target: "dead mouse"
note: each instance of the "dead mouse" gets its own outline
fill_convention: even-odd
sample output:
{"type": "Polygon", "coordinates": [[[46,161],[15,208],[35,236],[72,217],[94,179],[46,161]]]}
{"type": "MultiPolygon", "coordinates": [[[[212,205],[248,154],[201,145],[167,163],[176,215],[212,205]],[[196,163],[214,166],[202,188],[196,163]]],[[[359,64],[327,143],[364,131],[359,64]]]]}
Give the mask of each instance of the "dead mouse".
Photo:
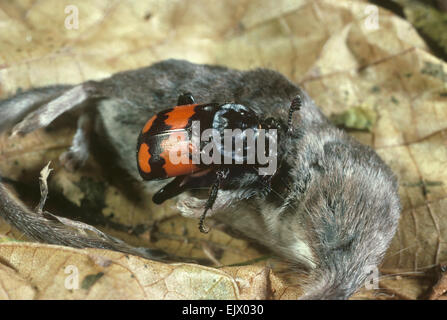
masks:
{"type": "MultiPolygon", "coordinates": [[[[138,136],[151,117],[178,104],[178,96],[189,91],[199,102],[223,104],[230,101],[248,107],[262,119],[272,118],[279,122],[278,166],[268,182],[254,170],[241,170],[227,179],[216,192],[214,201],[207,214],[262,244],[310,275],[303,299],[346,299],[363,285],[371,269],[380,263],[396,230],[401,209],[398,194],[398,184],[392,172],[372,149],[359,143],[329,122],[306,92],[275,71],[263,69],[240,71],[217,66],[195,64],[178,60],[166,60],[144,68],[119,73],[101,81],[89,81],[75,86],[54,86],[30,90],[0,102],[0,129],[12,128],[12,134],[21,135],[46,126],[62,114],[77,109],[82,110],[72,145],[60,158],[67,169],[73,170],[82,166],[89,155],[90,135],[94,132],[114,148],[117,163],[138,181],[142,181],[135,155],[138,136]],[[292,114],[289,121],[289,107],[295,97],[299,97],[301,110],[292,114]]],[[[7,193],[0,192],[3,203],[0,214],[20,230],[41,241],[77,246],[82,246],[54,230],[49,231],[26,216],[25,212],[17,209],[7,193]]],[[[203,213],[208,200],[194,197],[186,189],[173,192],[170,196],[177,196],[177,207],[183,216],[199,218],[203,213]]],[[[153,194],[167,182],[157,181],[142,182],[148,193],[153,194]]],[[[208,186],[213,183],[199,178],[194,181],[205,181],[208,186]]],[[[84,246],[100,246],[86,242],[84,246]]]]}

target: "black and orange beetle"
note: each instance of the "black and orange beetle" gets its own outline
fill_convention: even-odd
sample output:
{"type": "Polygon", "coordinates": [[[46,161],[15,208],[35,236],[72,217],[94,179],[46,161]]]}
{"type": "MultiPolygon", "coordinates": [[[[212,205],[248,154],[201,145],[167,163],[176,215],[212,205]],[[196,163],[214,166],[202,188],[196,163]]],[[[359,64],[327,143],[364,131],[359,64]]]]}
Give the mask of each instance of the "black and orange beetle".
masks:
{"type": "MultiPolygon", "coordinates": [[[[253,132],[252,139],[259,139],[261,129],[280,129],[280,122],[273,118],[262,119],[251,109],[240,104],[232,103],[217,103],[197,104],[191,93],[184,93],[178,97],[177,106],[160,112],[149,119],[141,131],[138,138],[137,151],[137,161],[139,173],[144,180],[166,179],[173,177],[177,177],[153,195],[153,201],[158,204],[181,193],[186,190],[204,186],[202,182],[212,180],[209,196],[199,223],[199,230],[204,233],[208,232],[204,225],[204,221],[208,210],[212,208],[217,196],[218,191],[223,181],[229,177],[232,169],[252,169],[261,167],[266,164],[258,161],[248,161],[249,154],[257,151],[249,147],[248,138],[245,133],[249,131],[253,132]],[[199,124],[200,128],[197,137],[198,138],[208,129],[213,129],[214,135],[209,135],[210,141],[217,147],[211,151],[206,149],[204,140],[193,144],[195,123],[199,124]],[[242,143],[236,153],[234,138],[232,135],[232,150],[223,148],[225,135],[228,129],[238,130],[242,143]],[[208,162],[203,162],[199,156],[208,153],[209,158],[220,159],[222,161],[208,162]],[[199,155],[198,159],[193,157],[199,155]]],[[[292,113],[301,108],[301,99],[298,95],[291,103],[289,112],[288,125],[290,131],[291,125],[292,113]]],[[[267,142],[262,152],[267,153],[269,143],[267,142]]]]}

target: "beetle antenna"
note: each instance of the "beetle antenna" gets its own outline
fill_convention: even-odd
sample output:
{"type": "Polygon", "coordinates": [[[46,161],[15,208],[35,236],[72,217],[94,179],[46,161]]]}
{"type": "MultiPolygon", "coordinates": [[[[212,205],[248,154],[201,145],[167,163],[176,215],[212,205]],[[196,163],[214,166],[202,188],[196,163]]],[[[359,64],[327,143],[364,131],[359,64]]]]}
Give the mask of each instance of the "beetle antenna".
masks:
{"type": "Polygon", "coordinates": [[[212,209],[214,203],[217,197],[218,191],[220,187],[222,180],[226,178],[228,174],[228,168],[227,170],[223,169],[225,170],[220,170],[216,171],[216,174],[217,178],[210,190],[209,197],[205,205],[205,209],[200,218],[199,223],[199,228],[200,232],[204,233],[208,233],[209,229],[204,224],[207,212],[210,209],[212,209]]]}
{"type": "Polygon", "coordinates": [[[205,205],[205,209],[200,218],[199,223],[199,228],[200,232],[204,233],[208,233],[209,229],[204,224],[206,216],[208,210],[211,209],[217,197],[218,190],[219,190],[220,181],[218,178],[211,187],[209,197],[205,205]]]}
{"type": "Polygon", "coordinates": [[[294,112],[300,110],[302,105],[302,100],[300,95],[296,95],[298,96],[295,96],[291,103],[289,110],[288,119],[288,132],[291,133],[292,131],[292,117],[294,112]]]}

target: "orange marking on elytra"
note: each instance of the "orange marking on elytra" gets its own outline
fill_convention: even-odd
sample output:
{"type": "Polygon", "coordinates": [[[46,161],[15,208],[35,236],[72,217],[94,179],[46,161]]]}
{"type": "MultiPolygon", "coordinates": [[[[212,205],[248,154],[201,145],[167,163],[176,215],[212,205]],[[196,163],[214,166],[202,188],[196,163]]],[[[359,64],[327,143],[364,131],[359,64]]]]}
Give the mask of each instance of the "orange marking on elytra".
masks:
{"type": "Polygon", "coordinates": [[[149,119],[142,130],[142,133],[146,133],[151,127],[153,123],[156,118],[156,115],[155,115],[150,119],[149,119]]]}
{"type": "Polygon", "coordinates": [[[161,144],[163,151],[159,156],[165,160],[163,167],[168,177],[172,177],[181,175],[190,174],[201,169],[193,164],[191,159],[189,157],[189,153],[191,150],[191,143],[189,140],[186,132],[175,132],[170,134],[168,138],[162,141],[161,144]],[[171,156],[175,156],[175,159],[171,159],[171,156]]]}
{"type": "Polygon", "coordinates": [[[149,147],[146,143],[142,143],[140,146],[138,154],[138,158],[139,166],[142,171],[146,173],[150,173],[151,172],[151,168],[149,162],[151,156],[149,152],[149,147]]]}
{"type": "Polygon", "coordinates": [[[165,124],[171,126],[171,129],[181,129],[185,128],[188,123],[188,122],[191,117],[195,113],[194,108],[199,104],[191,104],[189,105],[177,106],[173,108],[173,110],[165,114],[169,117],[165,120],[165,124]]]}

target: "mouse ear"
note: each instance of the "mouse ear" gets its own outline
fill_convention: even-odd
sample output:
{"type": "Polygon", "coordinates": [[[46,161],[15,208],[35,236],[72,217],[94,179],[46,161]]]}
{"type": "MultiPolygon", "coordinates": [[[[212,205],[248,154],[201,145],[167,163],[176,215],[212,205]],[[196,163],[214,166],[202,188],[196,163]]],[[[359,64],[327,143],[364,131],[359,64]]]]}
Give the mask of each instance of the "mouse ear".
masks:
{"type": "Polygon", "coordinates": [[[294,97],[289,108],[288,121],[288,132],[290,133],[292,130],[292,117],[294,112],[300,110],[302,105],[302,99],[300,95],[298,95],[294,97]]]}

